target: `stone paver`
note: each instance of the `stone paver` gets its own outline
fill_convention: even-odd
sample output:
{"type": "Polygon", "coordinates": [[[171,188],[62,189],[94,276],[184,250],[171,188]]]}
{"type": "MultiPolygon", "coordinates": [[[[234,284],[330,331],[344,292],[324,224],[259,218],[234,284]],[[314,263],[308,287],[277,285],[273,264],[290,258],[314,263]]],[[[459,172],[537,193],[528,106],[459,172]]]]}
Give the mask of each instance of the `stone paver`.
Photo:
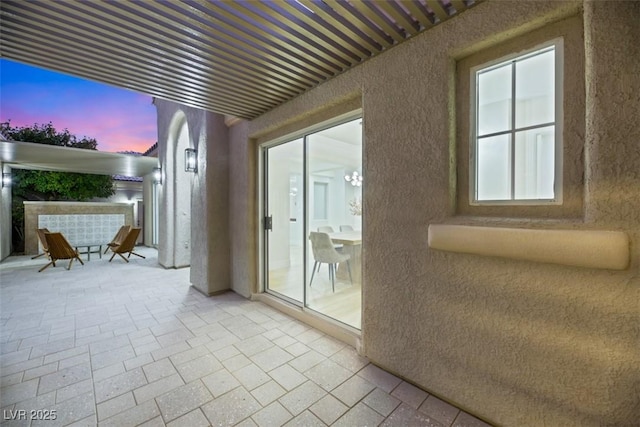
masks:
{"type": "MultiPolygon", "coordinates": [[[[1,372],[0,408],[6,411],[29,410],[56,411],[56,420],[34,420],[30,425],[111,426],[205,426],[209,425],[280,426],[426,425],[434,427],[489,426],[485,423],[372,364],[351,347],[261,303],[248,300],[231,292],[208,298],[190,287],[188,268],[168,271],[158,265],[156,250],[140,247],[138,252],[148,257],[126,263],[109,263],[107,258],[91,260],[68,271],[63,267],[50,267],[42,273],[36,273],[45,261],[11,257],[0,264],[0,314],[0,362],[1,372]]],[[[18,420],[4,420],[3,425],[29,425],[18,420]]]]}

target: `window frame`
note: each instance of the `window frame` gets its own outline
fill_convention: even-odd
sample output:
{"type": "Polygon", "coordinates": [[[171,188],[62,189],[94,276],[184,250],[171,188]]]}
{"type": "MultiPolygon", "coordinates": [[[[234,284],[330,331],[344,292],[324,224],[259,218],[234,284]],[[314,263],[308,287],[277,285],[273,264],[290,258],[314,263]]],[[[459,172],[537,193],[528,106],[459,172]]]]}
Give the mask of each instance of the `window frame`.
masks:
{"type": "MultiPolygon", "coordinates": [[[[525,50],[508,54],[487,62],[471,67],[470,72],[469,100],[470,106],[469,131],[470,129],[469,151],[469,206],[502,206],[561,205],[563,201],[563,130],[564,116],[563,112],[564,98],[564,41],[561,36],[536,45],[525,50]],[[492,200],[477,200],[477,182],[478,166],[476,161],[478,148],[477,126],[478,112],[477,104],[478,100],[478,88],[477,81],[479,72],[504,65],[535,56],[540,51],[547,50],[553,47],[555,56],[555,80],[554,84],[555,98],[555,112],[553,125],[555,126],[554,169],[554,199],[524,199],[492,200]]],[[[551,124],[528,126],[521,129],[516,128],[513,119],[509,130],[500,133],[510,134],[512,138],[510,146],[515,147],[515,132],[540,127],[548,126],[551,124]]],[[[515,165],[511,164],[511,174],[513,175],[515,165]]],[[[512,85],[512,96],[515,91],[515,85],[512,85]]],[[[516,112],[512,110],[512,117],[515,117],[516,112]]],[[[513,196],[515,191],[513,187],[511,191],[513,196]]]]}

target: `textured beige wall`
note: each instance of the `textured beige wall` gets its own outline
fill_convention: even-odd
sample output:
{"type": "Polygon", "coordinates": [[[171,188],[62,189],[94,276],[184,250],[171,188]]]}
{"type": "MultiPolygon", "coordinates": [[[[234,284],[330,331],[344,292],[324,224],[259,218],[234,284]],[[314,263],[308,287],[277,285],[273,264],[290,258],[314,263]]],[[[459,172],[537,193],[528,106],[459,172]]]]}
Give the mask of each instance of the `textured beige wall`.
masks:
{"type": "Polygon", "coordinates": [[[203,155],[202,148],[206,146],[204,153],[206,164],[205,174],[198,172],[201,181],[194,188],[194,198],[201,199],[202,207],[195,207],[192,211],[194,225],[192,229],[192,239],[202,241],[199,248],[194,247],[192,255],[192,261],[199,258],[203,260],[206,266],[207,276],[198,278],[192,267],[191,278],[193,284],[200,283],[207,285],[206,293],[213,294],[230,290],[230,252],[229,209],[230,203],[229,196],[230,186],[229,163],[229,141],[228,130],[224,122],[223,116],[207,112],[206,119],[206,124],[199,133],[198,156],[203,155]],[[205,208],[204,213],[200,208],[205,208]]]}
{"type": "MultiPolygon", "coordinates": [[[[585,173],[586,200],[585,219],[589,222],[603,224],[613,227],[628,228],[629,224],[635,224],[636,233],[640,232],[640,210],[638,206],[638,194],[640,190],[640,2],[602,2],[594,1],[586,4],[585,19],[591,23],[585,30],[586,60],[588,78],[586,88],[587,100],[585,157],[595,160],[588,163],[585,173]]],[[[636,256],[640,255],[636,247],[636,256]]]]}
{"type": "MultiPolygon", "coordinates": [[[[237,165],[234,160],[245,158],[247,148],[255,157],[254,139],[307,125],[310,116],[361,94],[364,117],[363,171],[366,176],[363,239],[364,308],[363,347],[365,354],[374,362],[489,421],[504,425],[633,425],[638,419],[640,293],[639,264],[640,195],[638,113],[640,2],[488,1],[416,38],[406,42],[249,123],[247,140],[231,151],[232,176],[249,176],[256,159],[237,165]],[[549,24],[576,16],[584,27],[585,73],[566,77],[586,81],[586,92],[567,93],[566,102],[585,99],[583,146],[568,161],[584,171],[583,207],[569,212],[541,214],[535,210],[505,208],[502,215],[464,217],[456,212],[455,61],[488,49],[492,49],[549,24]],[[613,230],[626,232],[631,239],[631,268],[618,272],[442,252],[428,249],[427,228],[430,223],[613,230]]],[[[252,208],[245,198],[257,196],[255,181],[247,194],[231,194],[231,205],[252,208]]],[[[234,228],[234,238],[259,240],[250,226],[234,228]]],[[[239,254],[234,264],[253,263],[253,254],[239,254]]],[[[235,282],[249,278],[233,272],[233,288],[247,286],[235,282]]],[[[573,136],[582,136],[579,123],[573,136]]]]}
{"type": "Polygon", "coordinates": [[[230,288],[229,211],[229,139],[223,116],[194,108],[183,106],[170,101],[155,99],[158,115],[158,133],[159,161],[166,174],[159,192],[160,197],[159,262],[166,267],[175,267],[176,253],[183,250],[172,237],[174,233],[175,225],[174,221],[181,209],[175,196],[177,192],[191,191],[191,246],[189,250],[191,282],[194,287],[207,295],[225,291],[230,288]],[[197,173],[184,173],[184,153],[175,151],[175,136],[183,117],[189,129],[190,145],[197,150],[198,160],[197,173]],[[177,176],[172,170],[181,166],[183,171],[178,171],[177,176]],[[174,178],[166,180],[167,176],[174,178]],[[170,173],[165,172],[172,169],[170,173]]]}
{"type": "Polygon", "coordinates": [[[236,293],[248,297],[255,291],[258,276],[256,268],[258,251],[257,246],[256,232],[258,224],[257,197],[255,191],[255,183],[257,179],[257,170],[254,144],[249,139],[247,122],[241,122],[229,128],[230,144],[229,156],[231,165],[229,182],[230,200],[229,207],[230,233],[233,237],[230,242],[231,278],[231,286],[236,293]]]}
{"type": "Polygon", "coordinates": [[[125,224],[134,226],[133,219],[133,205],[122,203],[77,202],[62,202],[54,201],[52,202],[24,202],[25,244],[25,254],[30,255],[38,254],[38,239],[36,231],[38,227],[38,215],[44,215],[83,214],[121,214],[125,215],[125,224]]]}
{"type": "Polygon", "coordinates": [[[153,189],[154,186],[153,181],[153,174],[149,174],[143,177],[143,200],[144,204],[143,209],[143,222],[144,226],[143,231],[144,232],[143,241],[146,246],[154,247],[153,236],[154,221],[153,214],[153,196],[154,198],[153,189]]]}
{"type": "MultiPolygon", "coordinates": [[[[12,247],[12,229],[11,208],[12,202],[11,191],[11,187],[0,187],[0,261],[10,255],[12,247]]],[[[2,163],[0,161],[0,172],[9,173],[11,169],[8,167],[4,168],[2,163]]]]}
{"type": "Polygon", "coordinates": [[[190,264],[191,247],[184,247],[177,236],[176,219],[181,217],[188,207],[182,197],[177,196],[191,190],[191,176],[186,174],[177,158],[181,154],[176,152],[178,137],[182,125],[186,120],[189,131],[189,136],[192,137],[193,133],[194,122],[200,123],[203,112],[198,110],[193,110],[165,100],[155,99],[154,103],[157,110],[158,128],[158,163],[162,171],[162,180],[160,184],[156,184],[157,188],[159,212],[158,257],[158,262],[166,268],[175,268],[190,264]],[[195,117],[190,120],[187,119],[187,113],[195,117]]]}

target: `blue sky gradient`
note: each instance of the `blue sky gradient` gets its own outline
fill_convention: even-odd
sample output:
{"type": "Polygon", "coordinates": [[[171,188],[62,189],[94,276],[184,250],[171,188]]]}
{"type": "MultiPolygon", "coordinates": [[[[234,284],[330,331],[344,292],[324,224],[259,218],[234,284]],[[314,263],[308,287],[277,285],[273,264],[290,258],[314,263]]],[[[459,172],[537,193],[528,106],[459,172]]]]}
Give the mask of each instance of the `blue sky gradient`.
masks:
{"type": "Polygon", "coordinates": [[[44,124],[51,122],[57,130],[67,129],[79,138],[86,136],[98,140],[98,150],[107,152],[130,151],[143,152],[157,141],[157,125],[156,110],[151,96],[30,66],[0,58],[0,122],[10,121],[12,127],[30,126],[35,123],[44,124]]]}

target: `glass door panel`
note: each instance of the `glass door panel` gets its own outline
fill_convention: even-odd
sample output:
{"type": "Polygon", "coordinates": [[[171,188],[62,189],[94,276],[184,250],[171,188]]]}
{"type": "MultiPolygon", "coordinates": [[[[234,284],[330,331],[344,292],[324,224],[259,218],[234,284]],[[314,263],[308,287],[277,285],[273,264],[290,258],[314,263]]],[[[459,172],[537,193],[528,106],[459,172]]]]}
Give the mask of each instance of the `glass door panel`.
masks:
{"type": "Polygon", "coordinates": [[[266,187],[265,196],[265,217],[270,218],[271,226],[269,230],[265,230],[265,246],[267,250],[266,261],[266,290],[278,294],[302,305],[304,288],[304,249],[302,245],[304,227],[303,138],[293,141],[269,148],[265,152],[265,181],[266,187]]]}
{"type": "Polygon", "coordinates": [[[364,181],[362,174],[362,132],[361,119],[351,121],[306,136],[307,184],[307,204],[306,233],[307,255],[306,306],[325,315],[359,329],[361,328],[361,301],[362,203],[362,192],[364,181]],[[328,249],[316,241],[310,241],[311,232],[326,232],[331,239],[328,249]]]}

